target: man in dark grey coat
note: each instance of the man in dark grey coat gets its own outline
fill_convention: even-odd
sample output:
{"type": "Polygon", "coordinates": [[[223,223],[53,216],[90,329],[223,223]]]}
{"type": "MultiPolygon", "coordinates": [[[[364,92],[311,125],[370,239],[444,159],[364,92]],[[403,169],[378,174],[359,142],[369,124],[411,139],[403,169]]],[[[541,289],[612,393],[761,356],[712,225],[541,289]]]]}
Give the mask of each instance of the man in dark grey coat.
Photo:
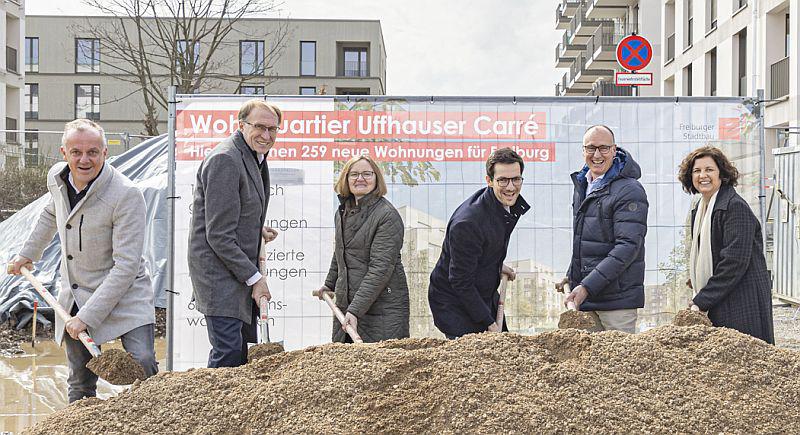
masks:
{"type": "Polygon", "coordinates": [[[637,308],[644,307],[645,237],[647,230],[648,201],[643,187],[638,180],[642,174],[640,168],[629,153],[615,144],[614,134],[608,126],[596,125],[586,130],[583,141],[585,164],[582,170],[571,175],[574,184],[573,207],[573,244],[572,258],[567,275],[556,287],[562,290],[565,283],[570,283],[573,290],[567,297],[567,302],[573,301],[581,311],[591,312],[600,330],[618,330],[634,334],[636,328],[637,308]]]}
{"type": "Polygon", "coordinates": [[[495,322],[500,299],[497,290],[503,272],[512,280],[515,276],[514,271],[503,263],[506,256],[510,236],[519,218],[530,208],[520,194],[522,188],[524,163],[521,157],[508,147],[493,152],[486,164],[486,175],[487,187],[478,190],[456,209],[448,223],[441,255],[431,274],[429,289],[429,301],[435,324],[450,340],[469,333],[486,332],[499,332],[508,328],[495,322]]]}
{"type": "Polygon", "coordinates": [[[278,234],[264,225],[269,197],[269,174],[265,157],[274,144],[282,114],[278,108],[260,99],[246,101],[238,113],[238,130],[214,149],[204,160],[198,171],[193,203],[191,228],[189,239],[189,269],[198,310],[205,315],[209,340],[212,346],[207,367],[233,367],[247,363],[247,342],[257,342],[256,321],[258,301],[262,297],[271,298],[266,279],[259,273],[258,260],[262,240],[271,241],[278,234]]]}

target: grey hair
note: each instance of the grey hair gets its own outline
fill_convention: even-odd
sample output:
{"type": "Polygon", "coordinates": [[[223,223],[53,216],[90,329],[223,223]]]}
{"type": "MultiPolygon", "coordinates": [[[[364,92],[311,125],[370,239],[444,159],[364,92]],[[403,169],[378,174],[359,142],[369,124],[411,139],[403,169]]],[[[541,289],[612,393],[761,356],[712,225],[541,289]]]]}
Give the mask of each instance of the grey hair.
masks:
{"type": "Polygon", "coordinates": [[[103,148],[107,148],[107,139],[103,128],[95,122],[91,120],[83,118],[79,118],[65,124],[64,131],[61,141],[62,146],[66,147],[66,140],[71,133],[75,131],[87,131],[94,130],[101,136],[103,148]]]}
{"type": "Polygon", "coordinates": [[[584,135],[593,129],[598,128],[607,130],[610,134],[612,138],[612,144],[616,144],[614,132],[611,129],[611,128],[606,125],[602,124],[595,124],[590,126],[585,130],[584,135]]]}

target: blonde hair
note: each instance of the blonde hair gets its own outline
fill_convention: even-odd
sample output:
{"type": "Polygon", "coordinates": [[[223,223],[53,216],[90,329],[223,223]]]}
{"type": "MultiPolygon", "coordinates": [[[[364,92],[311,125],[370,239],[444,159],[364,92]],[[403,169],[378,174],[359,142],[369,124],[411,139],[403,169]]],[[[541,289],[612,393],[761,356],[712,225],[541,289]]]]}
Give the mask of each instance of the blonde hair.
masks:
{"type": "Polygon", "coordinates": [[[255,98],[247,101],[243,104],[239,110],[237,118],[240,120],[245,121],[251,112],[257,108],[262,108],[271,112],[277,116],[279,125],[283,120],[282,111],[276,106],[264,100],[264,99],[255,98]]]}
{"type": "Polygon", "coordinates": [[[364,155],[360,156],[355,156],[345,163],[334,186],[334,191],[341,196],[349,197],[351,193],[348,180],[349,173],[353,165],[359,161],[364,160],[368,162],[375,173],[375,187],[373,191],[378,198],[385,196],[388,191],[384,177],[380,168],[377,164],[371,157],[364,155]]]}

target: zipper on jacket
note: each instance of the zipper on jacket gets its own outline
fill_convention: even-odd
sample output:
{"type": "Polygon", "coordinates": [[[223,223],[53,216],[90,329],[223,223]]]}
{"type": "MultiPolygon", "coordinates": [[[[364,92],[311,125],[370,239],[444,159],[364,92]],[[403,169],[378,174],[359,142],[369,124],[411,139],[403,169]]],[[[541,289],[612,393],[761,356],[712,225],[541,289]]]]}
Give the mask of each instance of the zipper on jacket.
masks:
{"type": "Polygon", "coordinates": [[[84,216],[82,213],[79,225],[79,251],[83,252],[82,251],[82,225],[84,220],[84,216]]]}

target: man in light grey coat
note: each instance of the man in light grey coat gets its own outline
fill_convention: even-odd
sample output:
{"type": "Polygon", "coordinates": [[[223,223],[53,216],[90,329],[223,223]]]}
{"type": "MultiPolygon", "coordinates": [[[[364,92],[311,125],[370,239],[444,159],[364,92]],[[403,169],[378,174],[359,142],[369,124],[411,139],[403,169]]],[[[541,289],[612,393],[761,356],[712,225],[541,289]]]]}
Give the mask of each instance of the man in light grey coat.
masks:
{"type": "Polygon", "coordinates": [[[47,184],[51,198],[21,251],[8,266],[8,273],[19,274],[22,266],[32,269],[32,262],[40,260],[43,252],[57,232],[61,243],[61,288],[57,302],[73,316],[66,323],[56,316],[56,341],[65,345],[70,371],[68,379],[70,402],[95,395],[97,376],[85,367],[92,356],[77,339],[79,332],[87,331],[98,345],[120,337],[124,348],[142,365],[148,378],[158,372],[154,349],[154,295],[143,252],[146,221],[146,208],[142,193],[128,178],[105,162],[107,154],[106,138],[102,127],[88,119],[78,119],[66,124],[62,139],[61,151],[66,161],[54,165],[48,173],[47,184]]]}
{"type": "Polygon", "coordinates": [[[198,171],[193,200],[192,219],[190,228],[188,265],[198,311],[204,314],[211,348],[207,367],[234,367],[247,363],[247,343],[257,341],[256,322],[260,297],[271,298],[265,277],[259,273],[258,260],[262,240],[271,241],[278,233],[264,225],[269,197],[269,174],[265,157],[274,144],[282,114],[278,108],[261,99],[253,99],[246,102],[238,112],[238,130],[221,143],[205,158],[198,171]]]}

